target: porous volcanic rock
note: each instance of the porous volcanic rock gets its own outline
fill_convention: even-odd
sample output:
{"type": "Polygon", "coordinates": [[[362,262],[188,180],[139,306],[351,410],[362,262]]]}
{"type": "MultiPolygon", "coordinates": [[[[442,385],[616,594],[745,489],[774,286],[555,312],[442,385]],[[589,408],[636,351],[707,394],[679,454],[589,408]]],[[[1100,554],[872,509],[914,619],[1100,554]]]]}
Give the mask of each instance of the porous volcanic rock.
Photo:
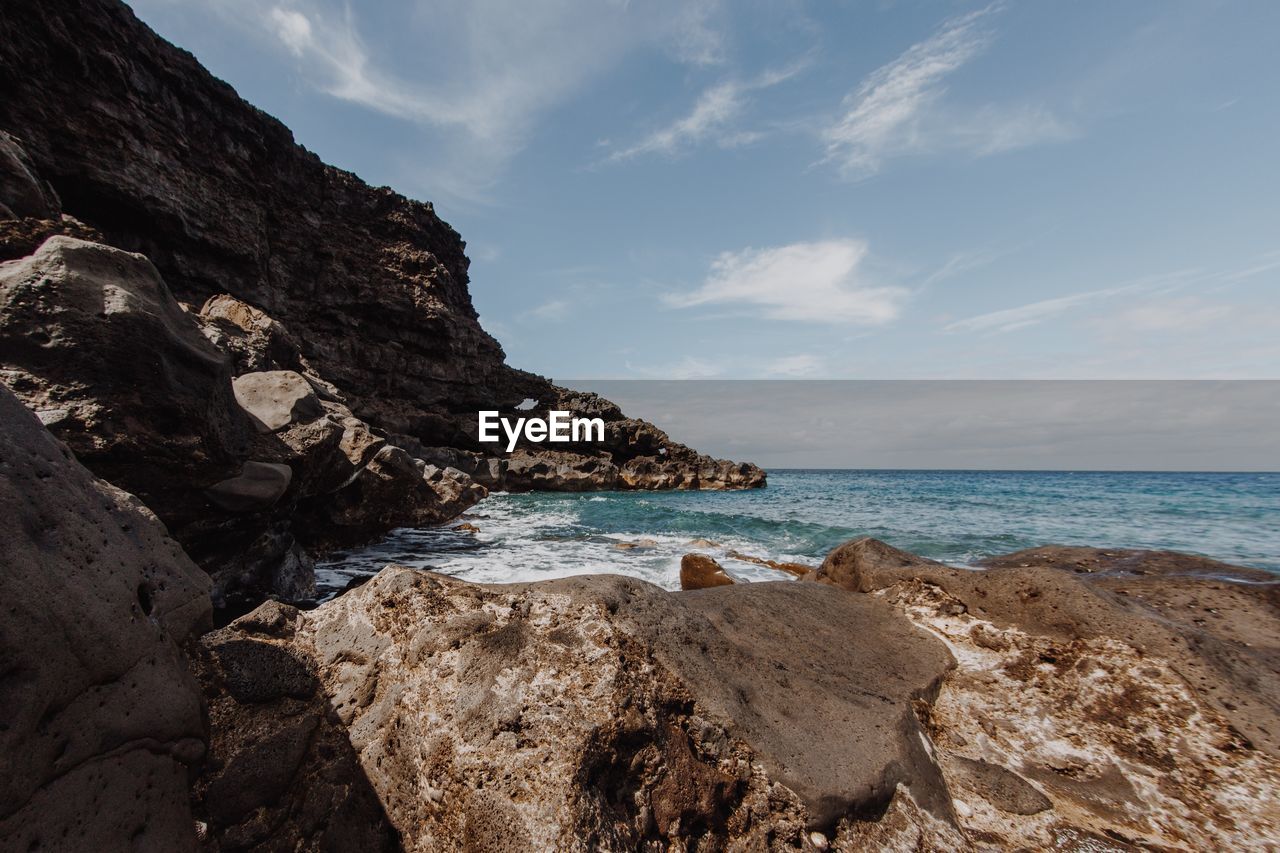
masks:
{"type": "Polygon", "coordinates": [[[191,659],[202,688],[212,730],[208,756],[192,789],[193,811],[207,827],[201,850],[223,852],[237,850],[276,851],[399,851],[399,841],[320,685],[310,658],[298,656],[282,643],[291,639],[301,619],[298,610],[272,600],[226,627],[203,636],[191,659]]]}
{"type": "Polygon", "coordinates": [[[33,256],[0,264],[0,363],[5,381],[78,458],[99,476],[139,497],[171,526],[179,528],[207,512],[202,490],[237,474],[249,451],[252,429],[248,418],[232,397],[230,362],[200,334],[192,318],[180,309],[152,264],[145,257],[64,236],[53,236],[33,256]]]}
{"type": "Polygon", "coordinates": [[[210,624],[209,581],[137,499],[93,477],[6,388],[0,387],[0,679],[0,850],[190,850],[196,835],[187,799],[188,767],[203,758],[205,736],[198,690],[179,649],[210,624]]]}
{"type": "Polygon", "coordinates": [[[510,491],[589,491],[603,488],[608,489],[616,487],[618,480],[618,469],[606,455],[584,455],[576,453],[548,450],[530,450],[520,449],[507,458],[503,486],[510,491]]]}
{"type": "MultiPolygon", "coordinates": [[[[542,850],[640,849],[646,846],[813,850],[809,832],[819,831],[844,848],[880,840],[945,847],[961,842],[939,770],[917,717],[917,704],[927,704],[952,662],[944,647],[879,602],[814,584],[752,584],[688,593],[668,593],[641,581],[614,576],[581,577],[526,585],[480,586],[393,565],[365,584],[311,611],[280,617],[269,604],[245,619],[268,627],[255,632],[256,661],[302,661],[346,729],[357,760],[407,850],[479,849],[542,850]],[[876,643],[850,642],[852,625],[876,643]]],[[[247,748],[237,726],[221,737],[242,741],[227,754],[247,748]]],[[[268,683],[305,684],[301,675],[268,683]]]]}
{"type": "Polygon", "coordinates": [[[1280,839],[1280,742],[1280,581],[1265,573],[1182,554],[1048,546],[990,559],[982,571],[947,567],[867,538],[835,549],[812,578],[883,600],[946,642],[958,662],[928,712],[928,726],[963,828],[969,836],[1003,848],[1064,848],[1244,849],[1280,839]]]}

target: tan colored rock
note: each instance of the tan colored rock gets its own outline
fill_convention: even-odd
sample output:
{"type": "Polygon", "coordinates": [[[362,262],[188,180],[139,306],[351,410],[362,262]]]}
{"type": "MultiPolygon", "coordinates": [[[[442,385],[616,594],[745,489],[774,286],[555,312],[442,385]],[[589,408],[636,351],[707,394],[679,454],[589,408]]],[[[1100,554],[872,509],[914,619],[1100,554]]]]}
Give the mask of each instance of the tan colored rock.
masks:
{"type": "MultiPolygon", "coordinates": [[[[660,848],[800,848],[810,831],[828,832],[835,849],[856,848],[865,833],[888,831],[867,818],[884,812],[910,816],[916,838],[957,840],[947,799],[912,704],[928,697],[951,662],[943,646],[876,602],[813,584],[757,584],[673,594],[636,580],[613,576],[583,577],[530,585],[480,586],[399,567],[389,567],[368,583],[254,639],[313,664],[322,689],[347,731],[360,765],[409,851],[453,849],[462,842],[484,850],[576,850],[660,848]],[[778,641],[777,624],[823,653],[807,656],[778,641]],[[882,642],[847,643],[848,624],[882,642]]],[[[257,620],[275,627],[275,616],[257,620]]]]}
{"type": "Polygon", "coordinates": [[[196,839],[187,798],[188,769],[204,756],[204,731],[198,690],[178,649],[210,624],[209,580],[168,536],[162,524],[133,497],[91,476],[6,388],[0,390],[0,662],[0,850],[192,850],[196,839]]]}
{"type": "Polygon", "coordinates": [[[950,568],[872,540],[859,540],[832,551],[818,575],[883,601],[946,642],[960,664],[943,682],[926,718],[963,830],[1002,849],[1051,849],[1124,843],[1154,849],[1245,849],[1261,838],[1280,837],[1280,747],[1275,736],[1280,727],[1280,582],[1258,571],[1172,553],[1046,546],[984,561],[993,568],[980,571],[950,568]]]}
{"type": "Polygon", "coordinates": [[[728,557],[783,572],[796,577],[802,577],[814,571],[813,567],[797,563],[778,561],[747,554],[737,551],[728,551],[728,557]]]}
{"type": "Polygon", "coordinates": [[[712,558],[701,554],[691,553],[683,556],[681,560],[680,573],[680,584],[682,590],[693,590],[733,584],[737,582],[712,558]]]}
{"type": "Polygon", "coordinates": [[[324,416],[325,411],[311,384],[299,373],[287,370],[250,373],[236,377],[233,382],[236,401],[250,415],[261,432],[274,432],[292,424],[306,423],[324,416]]]}

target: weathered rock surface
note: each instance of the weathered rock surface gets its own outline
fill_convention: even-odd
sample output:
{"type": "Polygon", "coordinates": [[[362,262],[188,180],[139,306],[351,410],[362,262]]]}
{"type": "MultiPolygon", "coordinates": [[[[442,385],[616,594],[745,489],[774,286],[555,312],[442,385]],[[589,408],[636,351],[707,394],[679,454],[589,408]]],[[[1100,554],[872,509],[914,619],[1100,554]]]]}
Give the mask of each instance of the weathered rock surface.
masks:
{"type": "Polygon", "coordinates": [[[150,262],[141,256],[63,236],[50,237],[32,257],[0,264],[0,363],[5,381],[95,474],[138,496],[175,529],[202,517],[208,509],[202,490],[237,474],[249,450],[252,427],[232,396],[230,362],[202,336],[192,318],[183,312],[150,262]]]}
{"type": "Polygon", "coordinates": [[[272,593],[301,599],[315,594],[311,559],[302,549],[295,522],[331,524],[335,527],[305,538],[309,545],[352,544],[377,537],[395,525],[446,521],[486,493],[464,476],[432,469],[390,445],[340,403],[322,401],[323,382],[291,370],[258,371],[231,378],[231,360],[207,339],[195,317],[181,309],[146,258],[64,236],[54,236],[30,257],[0,265],[0,361],[4,376],[27,405],[98,475],[137,494],[158,513],[191,556],[214,578],[213,596],[219,608],[239,609],[272,593]],[[400,465],[389,467],[387,459],[394,452],[400,465]]]}
{"type": "MultiPolygon", "coordinates": [[[[191,55],[157,37],[117,0],[57,0],[13,5],[0,23],[0,127],[22,137],[23,167],[59,197],[63,211],[101,231],[107,243],[147,255],[180,300],[202,308],[205,333],[234,357],[238,373],[286,369],[320,380],[332,400],[345,403],[356,417],[389,435],[408,436],[425,447],[457,448],[493,456],[493,448],[477,443],[476,411],[495,408],[509,414],[526,397],[565,408],[596,408],[611,422],[605,447],[613,467],[600,466],[598,488],[740,488],[764,485],[763,471],[701,456],[641,421],[625,419],[610,402],[558,388],[543,378],[507,367],[501,347],[480,326],[468,293],[468,262],[463,241],[431,208],[332,168],[295,143],[286,127],[242,101],[230,87],[208,74],[191,55]]],[[[545,478],[539,488],[583,488],[581,477],[545,478]]],[[[576,452],[591,458],[603,449],[594,444],[576,452]]],[[[501,487],[496,479],[478,476],[481,485],[501,487]]]]}
{"type": "Polygon", "coordinates": [[[1188,555],[1048,546],[990,560],[985,571],[948,568],[872,540],[857,540],[832,552],[814,578],[886,601],[947,643],[959,665],[943,684],[929,714],[929,727],[964,829],[972,839],[1003,847],[1056,848],[1084,844],[1092,849],[1195,849],[1263,847],[1280,839],[1279,771],[1280,734],[1280,584],[1273,576],[1188,555]]]}
{"type": "Polygon", "coordinates": [[[326,413],[311,384],[299,373],[289,370],[250,373],[238,376],[232,382],[237,403],[252,417],[260,432],[274,432],[297,423],[310,423],[326,413]]]}
{"type": "Polygon", "coordinates": [[[195,832],[187,799],[188,767],[203,758],[205,736],[198,691],[178,648],[206,628],[210,620],[209,580],[167,535],[162,525],[135,498],[91,476],[8,390],[0,387],[0,742],[0,850],[187,850],[195,846],[195,832]]]}
{"type": "Polygon", "coordinates": [[[503,486],[510,491],[589,491],[602,488],[615,488],[618,483],[618,469],[606,455],[585,455],[567,452],[544,450],[518,450],[506,460],[506,470],[503,486]]]}
{"type": "MultiPolygon", "coordinates": [[[[302,671],[311,672],[348,732],[357,760],[407,850],[475,849],[532,850],[638,849],[646,845],[718,848],[728,841],[746,849],[812,849],[807,833],[820,829],[843,846],[880,836],[958,840],[948,800],[914,707],[930,698],[952,661],[942,645],[878,602],[811,584],[775,583],[674,594],[635,580],[606,575],[528,585],[480,586],[392,566],[371,581],[309,613],[279,615],[278,605],[265,605],[205,645],[237,642],[254,623],[252,641],[268,647],[236,654],[250,674],[238,675],[242,703],[274,691],[250,687],[259,680],[308,690],[302,671]],[[799,645],[780,641],[778,626],[823,650],[823,655],[798,654],[799,645]],[[880,642],[848,642],[853,624],[880,642]],[[266,675],[278,666],[297,673],[286,679],[266,675]]],[[[238,725],[214,739],[228,758],[257,751],[238,725]]],[[[301,758],[297,776],[319,773],[315,756],[301,758]]]]}
{"type": "Polygon", "coordinates": [[[680,573],[680,584],[682,590],[692,590],[731,585],[737,582],[713,559],[703,554],[690,553],[683,556],[681,560],[680,573]]]}
{"type": "Polygon", "coordinates": [[[60,201],[51,186],[39,177],[19,141],[0,129],[0,218],[30,218],[40,220],[56,220],[61,214],[60,201]]]}
{"type": "Polygon", "coordinates": [[[253,613],[203,637],[192,661],[202,685],[212,732],[208,758],[193,788],[193,810],[208,829],[200,849],[210,851],[256,850],[261,851],[399,851],[398,837],[370,786],[348,740],[315,676],[313,663],[285,648],[301,621],[299,611],[287,605],[268,601],[253,613]]]}

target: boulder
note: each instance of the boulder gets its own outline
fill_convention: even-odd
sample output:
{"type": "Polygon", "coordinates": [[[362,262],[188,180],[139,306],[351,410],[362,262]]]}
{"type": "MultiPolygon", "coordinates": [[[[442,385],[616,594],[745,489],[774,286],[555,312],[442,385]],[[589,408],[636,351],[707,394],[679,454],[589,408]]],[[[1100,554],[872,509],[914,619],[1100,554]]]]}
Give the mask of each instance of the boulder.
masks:
{"type": "Polygon", "coordinates": [[[206,828],[206,850],[263,849],[267,850],[400,851],[397,832],[390,824],[320,684],[311,659],[297,654],[279,641],[290,641],[302,619],[298,610],[271,600],[224,628],[205,635],[191,657],[206,698],[211,732],[209,755],[192,789],[192,810],[206,828]]]}
{"type": "Polygon", "coordinates": [[[179,650],[210,624],[209,580],[168,536],[162,524],[132,496],[93,477],[7,389],[0,387],[0,602],[0,752],[5,770],[0,776],[0,850],[192,850],[196,840],[187,794],[189,769],[204,756],[205,736],[199,691],[179,650]]]}
{"type": "Polygon", "coordinates": [[[984,571],[949,567],[867,538],[835,549],[813,578],[880,600],[947,643],[961,664],[945,679],[927,715],[933,744],[965,832],[1002,849],[1041,849],[1119,840],[1130,846],[1157,849],[1241,849],[1280,833],[1280,739],[1280,580],[1266,573],[1175,553],[1045,546],[987,560],[984,571]]]}
{"type": "Polygon", "coordinates": [[[53,236],[31,257],[0,264],[0,365],[7,383],[31,409],[57,415],[47,419],[50,429],[70,446],[79,460],[99,476],[140,497],[172,529],[179,529],[209,511],[203,490],[238,474],[251,444],[252,426],[233,398],[229,362],[200,333],[194,321],[178,305],[150,262],[142,256],[64,236],[53,236]]]}
{"type": "Polygon", "coordinates": [[[827,833],[836,849],[854,849],[884,828],[876,817],[913,815],[912,836],[943,847],[960,843],[940,774],[914,707],[929,700],[953,661],[944,646],[878,602],[814,584],[771,583],[672,594],[637,580],[614,576],[580,577],[527,585],[481,586],[392,565],[365,584],[283,625],[274,614],[253,619],[270,627],[254,639],[308,665],[348,735],[360,766],[408,851],[452,849],[463,840],[475,849],[770,849],[779,846],[801,849],[812,831],[827,833]],[[850,642],[850,625],[877,642],[850,642]]]}
{"type": "Polygon", "coordinates": [[[324,416],[326,412],[310,383],[299,373],[288,370],[251,373],[235,377],[233,381],[235,400],[253,419],[255,426],[262,432],[274,432],[291,425],[307,423],[324,416]]]}
{"type": "Polygon", "coordinates": [[[692,590],[720,586],[731,585],[736,582],[715,560],[702,554],[690,553],[682,557],[680,567],[680,584],[682,590],[692,590]]]}
{"type": "Polygon", "coordinates": [[[335,492],[300,501],[294,528],[305,546],[321,550],[364,543],[395,527],[424,526],[438,524],[451,519],[483,498],[488,491],[454,469],[439,469],[413,457],[403,449],[392,445],[383,445],[346,485],[335,492]]]}
{"type": "Polygon", "coordinates": [[[508,458],[504,483],[506,490],[515,492],[535,490],[548,491],[587,491],[616,488],[618,481],[618,469],[607,456],[599,455],[588,456],[564,451],[538,450],[517,450],[508,458]]]}
{"type": "Polygon", "coordinates": [[[247,461],[237,476],[223,481],[206,490],[209,499],[223,509],[232,512],[250,512],[266,510],[275,504],[286,492],[292,479],[292,471],[289,466],[255,461],[247,461]]]}

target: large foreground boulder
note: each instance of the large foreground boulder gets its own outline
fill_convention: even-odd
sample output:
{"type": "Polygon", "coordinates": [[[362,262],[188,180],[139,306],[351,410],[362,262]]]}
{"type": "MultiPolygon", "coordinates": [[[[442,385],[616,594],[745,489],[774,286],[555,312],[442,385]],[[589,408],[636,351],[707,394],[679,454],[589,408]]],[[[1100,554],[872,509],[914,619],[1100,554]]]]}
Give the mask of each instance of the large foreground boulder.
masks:
{"type": "Polygon", "coordinates": [[[195,831],[187,801],[188,768],[203,758],[205,736],[198,690],[178,648],[205,629],[210,621],[209,580],[167,535],[163,526],[133,497],[92,477],[6,388],[0,388],[0,723],[0,849],[55,851],[104,850],[187,850],[195,845],[195,831]]]}
{"type": "MultiPolygon", "coordinates": [[[[372,581],[310,612],[281,614],[278,605],[266,605],[219,634],[212,651],[238,672],[244,702],[262,681],[272,695],[294,690],[300,703],[318,686],[348,734],[355,759],[408,850],[571,850],[672,848],[813,849],[819,844],[923,843],[943,848],[959,842],[951,806],[916,706],[929,703],[953,660],[943,645],[874,600],[811,584],[751,584],[691,593],[669,593],[637,580],[613,576],[581,577],[530,585],[480,586],[406,568],[388,567],[372,581]]],[[[214,737],[224,766],[252,762],[262,736],[233,727],[214,737]]],[[[313,757],[300,747],[289,753],[290,779],[324,775],[311,761],[347,762],[345,752],[313,757]]],[[[220,824],[213,799],[216,777],[207,784],[211,831],[218,836],[237,830],[250,802],[220,824]]]]}

